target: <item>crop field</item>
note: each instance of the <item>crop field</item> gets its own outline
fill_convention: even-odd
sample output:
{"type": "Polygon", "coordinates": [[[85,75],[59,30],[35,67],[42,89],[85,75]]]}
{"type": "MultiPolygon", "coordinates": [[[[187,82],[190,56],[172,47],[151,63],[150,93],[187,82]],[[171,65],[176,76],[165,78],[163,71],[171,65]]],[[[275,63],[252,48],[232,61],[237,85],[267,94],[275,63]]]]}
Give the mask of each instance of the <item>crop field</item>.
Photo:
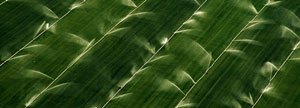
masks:
{"type": "Polygon", "coordinates": [[[0,0],[0,108],[300,108],[300,0],[0,0]]]}

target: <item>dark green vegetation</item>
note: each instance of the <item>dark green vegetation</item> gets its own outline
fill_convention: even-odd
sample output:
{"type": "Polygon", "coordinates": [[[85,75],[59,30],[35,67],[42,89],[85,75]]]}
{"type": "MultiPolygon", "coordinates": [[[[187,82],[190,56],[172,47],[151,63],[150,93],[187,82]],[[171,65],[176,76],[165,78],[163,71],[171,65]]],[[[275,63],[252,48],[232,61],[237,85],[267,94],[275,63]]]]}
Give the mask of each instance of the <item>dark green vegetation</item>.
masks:
{"type": "Polygon", "coordinates": [[[279,1],[271,0],[7,0],[0,0],[0,59],[0,108],[143,108],[191,108],[287,108],[293,108],[300,107],[300,54],[299,50],[300,18],[300,0],[283,0],[279,1]]]}

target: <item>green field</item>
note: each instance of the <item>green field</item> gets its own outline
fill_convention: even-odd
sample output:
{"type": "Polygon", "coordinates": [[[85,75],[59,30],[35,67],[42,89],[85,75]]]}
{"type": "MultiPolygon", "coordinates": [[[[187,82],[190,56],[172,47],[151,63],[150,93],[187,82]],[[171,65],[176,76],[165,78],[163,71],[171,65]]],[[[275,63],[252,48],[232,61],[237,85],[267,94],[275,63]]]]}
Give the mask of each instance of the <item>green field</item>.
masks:
{"type": "Polygon", "coordinates": [[[0,0],[0,108],[300,108],[300,0],[166,0],[0,0]]]}

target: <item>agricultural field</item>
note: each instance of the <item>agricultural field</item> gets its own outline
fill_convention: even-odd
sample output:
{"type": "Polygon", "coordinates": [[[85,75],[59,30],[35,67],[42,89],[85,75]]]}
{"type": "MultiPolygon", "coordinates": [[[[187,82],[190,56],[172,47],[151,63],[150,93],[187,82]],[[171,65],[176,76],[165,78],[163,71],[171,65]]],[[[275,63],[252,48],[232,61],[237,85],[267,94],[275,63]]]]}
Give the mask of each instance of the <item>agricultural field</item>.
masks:
{"type": "Polygon", "coordinates": [[[0,108],[300,108],[300,0],[0,0],[0,108]]]}

